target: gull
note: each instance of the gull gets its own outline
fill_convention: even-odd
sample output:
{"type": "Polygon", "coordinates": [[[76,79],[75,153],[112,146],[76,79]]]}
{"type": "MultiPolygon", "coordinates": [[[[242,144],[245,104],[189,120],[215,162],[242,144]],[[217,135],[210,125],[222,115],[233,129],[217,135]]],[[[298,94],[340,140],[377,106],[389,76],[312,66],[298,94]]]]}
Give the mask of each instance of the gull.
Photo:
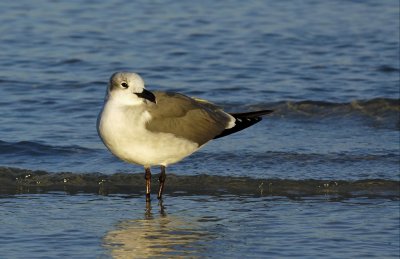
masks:
{"type": "Polygon", "coordinates": [[[179,161],[197,151],[212,139],[223,137],[244,129],[260,121],[262,116],[271,113],[273,110],[262,110],[253,112],[237,113],[227,113],[214,104],[202,99],[192,98],[179,93],[155,91],[151,92],[145,88],[144,80],[137,74],[129,72],[117,72],[112,75],[109,82],[103,107],[99,114],[97,121],[97,130],[101,139],[110,152],[122,160],[130,163],[144,166],[146,185],[146,201],[150,201],[151,183],[151,166],[161,166],[159,181],[158,199],[162,199],[166,174],[166,167],[179,161]]]}

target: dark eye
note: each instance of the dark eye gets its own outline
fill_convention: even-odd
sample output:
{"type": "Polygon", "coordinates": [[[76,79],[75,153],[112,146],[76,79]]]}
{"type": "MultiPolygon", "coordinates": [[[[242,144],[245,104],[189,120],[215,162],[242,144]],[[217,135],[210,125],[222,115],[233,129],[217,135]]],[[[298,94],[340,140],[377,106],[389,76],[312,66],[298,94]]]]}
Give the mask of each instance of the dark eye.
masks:
{"type": "Polygon", "coordinates": [[[129,87],[127,83],[125,82],[121,83],[121,86],[126,89],[127,88],[129,87]]]}

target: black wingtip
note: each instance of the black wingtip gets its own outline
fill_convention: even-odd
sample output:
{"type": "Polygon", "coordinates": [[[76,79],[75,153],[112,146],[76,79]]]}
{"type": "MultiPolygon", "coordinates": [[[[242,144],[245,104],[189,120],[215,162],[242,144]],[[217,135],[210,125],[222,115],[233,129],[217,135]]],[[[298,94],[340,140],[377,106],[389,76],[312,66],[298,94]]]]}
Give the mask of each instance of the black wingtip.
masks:
{"type": "Polygon", "coordinates": [[[236,119],[235,122],[235,126],[231,128],[227,129],[226,129],[220,134],[213,139],[215,139],[229,135],[242,130],[255,124],[262,120],[262,116],[269,114],[273,112],[273,110],[263,110],[259,111],[242,113],[233,113],[229,114],[231,115],[236,119]]]}
{"type": "Polygon", "coordinates": [[[275,112],[272,110],[260,110],[258,111],[242,113],[231,113],[232,116],[236,118],[239,117],[244,117],[251,118],[258,117],[270,114],[270,113],[275,112]]]}

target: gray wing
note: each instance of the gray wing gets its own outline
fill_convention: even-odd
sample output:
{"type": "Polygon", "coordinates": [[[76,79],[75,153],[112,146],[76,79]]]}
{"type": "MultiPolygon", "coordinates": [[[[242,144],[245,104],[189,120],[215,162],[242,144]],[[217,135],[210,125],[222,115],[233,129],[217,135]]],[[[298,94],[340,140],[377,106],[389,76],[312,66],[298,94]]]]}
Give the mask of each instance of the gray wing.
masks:
{"type": "Polygon", "coordinates": [[[225,130],[234,118],[229,115],[216,106],[208,102],[202,100],[194,99],[178,93],[160,92],[154,92],[157,102],[157,104],[149,106],[148,110],[152,118],[147,122],[146,127],[147,129],[153,132],[171,133],[179,137],[181,137],[202,145],[215,137],[225,130]]]}

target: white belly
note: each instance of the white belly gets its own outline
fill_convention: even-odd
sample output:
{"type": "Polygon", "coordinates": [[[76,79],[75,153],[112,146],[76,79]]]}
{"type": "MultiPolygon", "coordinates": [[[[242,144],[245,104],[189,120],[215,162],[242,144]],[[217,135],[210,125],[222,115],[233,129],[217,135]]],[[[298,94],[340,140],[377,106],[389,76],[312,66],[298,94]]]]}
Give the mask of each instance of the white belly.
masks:
{"type": "Polygon", "coordinates": [[[100,115],[98,123],[98,132],[103,142],[112,153],[121,159],[128,162],[146,166],[159,165],[166,165],[175,163],[181,160],[187,156],[198,150],[199,146],[195,143],[185,139],[177,137],[169,133],[154,133],[146,130],[145,126],[146,120],[150,119],[148,113],[144,111],[131,112],[127,113],[117,109],[121,109],[107,104],[100,115]]]}

